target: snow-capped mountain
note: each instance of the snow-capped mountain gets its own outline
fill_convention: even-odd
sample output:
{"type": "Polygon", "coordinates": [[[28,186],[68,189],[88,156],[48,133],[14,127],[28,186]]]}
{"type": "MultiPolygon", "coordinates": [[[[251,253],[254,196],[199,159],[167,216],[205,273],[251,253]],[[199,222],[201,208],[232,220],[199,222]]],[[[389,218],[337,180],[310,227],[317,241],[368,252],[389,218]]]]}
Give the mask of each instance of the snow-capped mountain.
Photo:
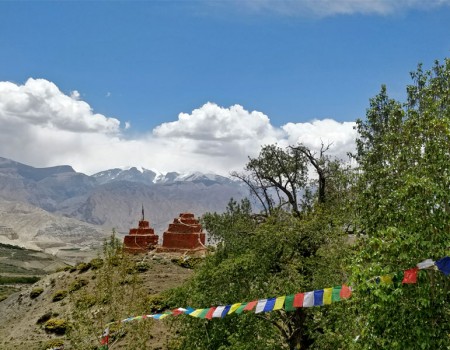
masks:
{"type": "Polygon", "coordinates": [[[170,184],[178,182],[186,182],[203,183],[207,185],[216,183],[223,184],[230,184],[234,182],[232,179],[216,174],[206,174],[199,172],[182,173],[172,172],[162,173],[157,171],[136,167],[125,167],[121,168],[116,168],[103,171],[92,175],[98,182],[100,184],[110,183],[116,181],[126,181],[143,183],[147,185],[160,184],[170,184]]]}

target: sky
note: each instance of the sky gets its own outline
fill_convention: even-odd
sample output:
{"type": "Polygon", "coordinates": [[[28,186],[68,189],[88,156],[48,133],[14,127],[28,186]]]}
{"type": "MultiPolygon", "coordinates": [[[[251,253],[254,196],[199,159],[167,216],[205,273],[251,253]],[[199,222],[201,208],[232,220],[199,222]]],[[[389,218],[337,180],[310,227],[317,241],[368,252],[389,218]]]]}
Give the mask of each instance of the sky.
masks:
{"type": "Polygon", "coordinates": [[[181,172],[198,171],[226,175],[233,170],[242,170],[249,157],[255,157],[263,145],[276,143],[281,147],[302,143],[316,150],[322,143],[332,143],[330,154],[344,159],[354,148],[356,133],[353,127],[357,118],[364,118],[370,99],[378,93],[382,84],[386,84],[391,97],[404,101],[406,85],[412,83],[409,74],[420,62],[429,69],[436,59],[442,61],[450,56],[450,0],[331,0],[105,1],[0,1],[0,156],[38,167],[67,164],[86,174],[117,167],[138,166],[162,172],[175,171],[181,172]]]}

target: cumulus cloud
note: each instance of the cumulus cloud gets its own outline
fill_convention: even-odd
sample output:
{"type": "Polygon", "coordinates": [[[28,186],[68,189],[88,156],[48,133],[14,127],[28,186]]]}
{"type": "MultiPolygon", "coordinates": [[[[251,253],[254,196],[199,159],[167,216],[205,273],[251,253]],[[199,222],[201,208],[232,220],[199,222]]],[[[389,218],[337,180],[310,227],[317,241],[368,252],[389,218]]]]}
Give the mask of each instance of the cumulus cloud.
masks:
{"type": "Polygon", "coordinates": [[[140,166],[161,171],[191,171],[214,172],[225,175],[234,170],[241,170],[250,156],[256,156],[262,145],[277,143],[280,147],[301,142],[315,149],[320,148],[320,142],[333,143],[331,150],[334,155],[343,156],[354,148],[355,132],[353,128],[354,123],[340,123],[330,119],[316,120],[306,123],[289,123],[280,127],[273,126],[267,114],[257,111],[249,111],[237,104],[226,108],[213,103],[207,103],[189,113],[180,113],[176,120],[162,124],[144,134],[130,138],[124,130],[131,128],[128,121],[121,130],[119,120],[94,113],[91,107],[81,99],[80,94],[73,92],[68,95],[61,92],[54,83],[42,79],[29,79],[23,86],[8,82],[0,82],[0,156],[40,167],[63,164],[72,165],[76,170],[89,174],[120,166],[140,166]]]}
{"type": "Polygon", "coordinates": [[[4,124],[16,123],[17,127],[27,128],[31,126],[76,132],[98,132],[115,133],[119,131],[120,124],[119,120],[112,118],[108,118],[100,114],[95,114],[87,103],[79,100],[80,95],[77,91],[73,91],[69,97],[61,92],[55,84],[44,79],[34,79],[30,78],[24,85],[19,85],[9,82],[0,82],[0,121],[4,124]]]}
{"type": "Polygon", "coordinates": [[[241,0],[237,1],[233,1],[234,5],[240,7],[244,7],[253,12],[266,12],[277,13],[282,15],[297,16],[295,15],[308,16],[312,15],[322,17],[337,15],[368,14],[387,15],[413,9],[425,10],[450,5],[450,0],[397,0],[393,1],[385,0],[241,0]]]}

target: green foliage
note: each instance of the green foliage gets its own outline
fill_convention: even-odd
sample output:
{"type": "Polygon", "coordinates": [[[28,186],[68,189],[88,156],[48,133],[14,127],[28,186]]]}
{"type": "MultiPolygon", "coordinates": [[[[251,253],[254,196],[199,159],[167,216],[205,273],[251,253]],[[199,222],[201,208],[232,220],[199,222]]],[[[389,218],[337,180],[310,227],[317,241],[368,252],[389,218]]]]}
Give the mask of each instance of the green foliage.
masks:
{"type": "Polygon", "coordinates": [[[67,321],[63,319],[52,318],[45,322],[45,323],[43,327],[46,332],[61,335],[65,334],[69,326],[67,321]]]}
{"type": "Polygon", "coordinates": [[[57,290],[52,296],[52,301],[55,302],[62,300],[67,296],[68,292],[67,290],[57,290]]]}
{"type": "Polygon", "coordinates": [[[37,297],[43,293],[44,289],[42,288],[33,288],[30,293],[30,298],[33,299],[37,298],[37,297]]]}
{"type": "Polygon", "coordinates": [[[412,75],[414,83],[407,87],[407,101],[402,104],[388,97],[386,88],[382,87],[381,93],[372,99],[365,121],[358,121],[359,134],[357,158],[361,168],[358,196],[361,227],[365,235],[360,239],[360,250],[353,262],[353,279],[360,285],[356,300],[358,309],[365,311],[359,314],[357,347],[365,349],[379,348],[400,349],[410,348],[423,349],[443,349],[450,348],[449,326],[450,322],[450,287],[448,279],[436,271],[420,272],[418,285],[407,285],[395,284],[387,286],[364,282],[371,276],[393,273],[412,267],[418,262],[427,258],[438,259],[446,255],[450,246],[450,167],[450,59],[441,65],[437,61],[432,70],[423,72],[421,65],[412,75]]]}

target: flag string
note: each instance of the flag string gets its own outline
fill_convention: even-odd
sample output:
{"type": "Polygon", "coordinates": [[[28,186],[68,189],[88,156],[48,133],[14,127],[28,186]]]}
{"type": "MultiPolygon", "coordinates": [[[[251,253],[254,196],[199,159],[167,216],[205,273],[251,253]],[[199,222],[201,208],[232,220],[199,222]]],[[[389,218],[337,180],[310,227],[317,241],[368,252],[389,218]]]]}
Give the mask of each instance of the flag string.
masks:
{"type": "MultiPolygon", "coordinates": [[[[202,319],[222,318],[233,313],[240,314],[247,310],[249,312],[254,310],[255,314],[279,310],[291,311],[301,307],[310,307],[327,305],[336,302],[350,298],[353,291],[352,287],[343,284],[343,285],[306,292],[276,297],[256,300],[225,305],[197,309],[189,307],[184,308],[180,307],[173,310],[155,314],[132,316],[118,321],[114,321],[107,324],[102,336],[101,343],[107,345],[109,338],[109,327],[113,324],[130,322],[135,320],[150,319],[160,320],[170,316],[177,316],[183,314],[202,319]]],[[[428,269],[439,270],[447,276],[450,274],[450,257],[447,256],[439,260],[435,261],[431,259],[427,259],[419,263],[414,267],[403,271],[403,275],[402,284],[415,284],[417,281],[418,270],[428,269]]],[[[393,273],[390,274],[373,277],[365,282],[371,282],[389,284],[393,283],[393,273]]]]}

